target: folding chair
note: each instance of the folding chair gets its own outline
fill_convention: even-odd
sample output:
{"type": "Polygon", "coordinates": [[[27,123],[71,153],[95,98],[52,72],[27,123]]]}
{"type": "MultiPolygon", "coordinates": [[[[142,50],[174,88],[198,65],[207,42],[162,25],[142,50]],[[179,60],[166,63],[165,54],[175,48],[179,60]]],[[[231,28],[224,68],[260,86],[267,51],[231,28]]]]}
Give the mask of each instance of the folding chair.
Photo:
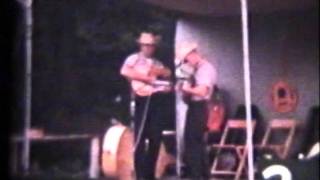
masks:
{"type": "MultiPolygon", "coordinates": [[[[230,135],[231,131],[235,130],[243,132],[246,134],[246,131],[247,125],[245,120],[241,120],[237,119],[237,120],[232,119],[227,121],[226,125],[221,138],[219,144],[215,144],[211,145],[212,148],[217,150],[211,169],[211,175],[233,175],[235,178],[237,180],[241,177],[242,172],[245,166],[246,158],[247,154],[246,141],[243,142],[239,144],[240,143],[227,142],[228,138],[230,135]],[[235,152],[238,159],[238,161],[237,166],[235,170],[232,170],[218,169],[219,157],[221,154],[222,149],[223,150],[231,150],[235,152]]],[[[254,132],[256,124],[256,121],[252,121],[252,132],[254,132]]]]}
{"type": "Polygon", "coordinates": [[[280,159],[284,159],[287,158],[290,146],[291,146],[294,135],[296,130],[297,124],[296,120],[290,119],[274,119],[273,121],[272,119],[268,126],[264,136],[260,145],[255,145],[255,148],[257,148],[257,150],[270,150],[276,153],[280,159]],[[272,132],[276,131],[277,130],[287,131],[287,132],[284,138],[284,142],[280,142],[274,143],[276,142],[271,142],[272,132]]]}

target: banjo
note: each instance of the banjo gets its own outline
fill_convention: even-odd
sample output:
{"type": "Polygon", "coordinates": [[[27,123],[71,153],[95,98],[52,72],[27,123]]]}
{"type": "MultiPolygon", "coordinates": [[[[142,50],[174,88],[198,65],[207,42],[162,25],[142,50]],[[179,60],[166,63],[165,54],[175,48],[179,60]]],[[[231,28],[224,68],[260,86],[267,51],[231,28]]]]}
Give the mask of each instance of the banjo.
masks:
{"type": "Polygon", "coordinates": [[[187,63],[180,61],[180,62],[176,64],[175,70],[176,80],[176,85],[178,92],[180,92],[182,96],[183,101],[187,103],[190,99],[191,98],[190,94],[186,94],[181,91],[182,87],[185,84],[183,83],[188,83],[192,85],[196,84],[195,83],[194,75],[196,71],[195,67],[192,66],[187,63]]]}
{"type": "Polygon", "coordinates": [[[169,79],[172,73],[170,69],[164,66],[160,63],[156,61],[150,63],[149,67],[144,66],[140,66],[139,61],[137,62],[136,71],[142,74],[152,77],[156,79],[152,82],[146,82],[138,80],[131,80],[131,87],[134,93],[140,96],[149,96],[154,93],[161,92],[166,92],[170,91],[175,84],[178,89],[181,89],[182,85],[187,82],[193,84],[194,81],[193,76],[196,70],[194,67],[185,62],[175,60],[175,68],[176,82],[172,83],[169,79]]]}
{"type": "Polygon", "coordinates": [[[140,96],[149,96],[153,94],[153,93],[162,92],[166,92],[170,91],[172,87],[172,83],[169,79],[171,73],[170,69],[159,64],[155,63],[152,63],[149,68],[137,68],[137,71],[141,73],[151,77],[155,77],[156,81],[155,79],[154,81],[149,83],[147,82],[136,80],[131,80],[131,87],[134,93],[140,96]]]}

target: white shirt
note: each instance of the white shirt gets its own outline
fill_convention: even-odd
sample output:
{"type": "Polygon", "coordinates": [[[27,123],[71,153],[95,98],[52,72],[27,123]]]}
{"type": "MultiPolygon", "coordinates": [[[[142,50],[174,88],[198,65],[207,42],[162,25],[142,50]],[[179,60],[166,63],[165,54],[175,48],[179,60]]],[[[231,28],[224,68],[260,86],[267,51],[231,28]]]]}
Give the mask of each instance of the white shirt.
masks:
{"type": "Polygon", "coordinates": [[[150,71],[151,66],[154,64],[161,66],[163,66],[161,62],[153,58],[143,56],[143,55],[139,53],[135,53],[133,54],[128,56],[124,62],[123,66],[128,66],[132,67],[136,70],[141,73],[146,74],[150,71]]]}
{"type": "Polygon", "coordinates": [[[204,97],[199,96],[195,95],[192,95],[191,99],[194,101],[207,100],[209,100],[213,92],[213,88],[216,83],[217,79],[217,75],[216,70],[212,64],[206,60],[204,60],[199,63],[194,76],[195,80],[195,85],[205,85],[209,90],[208,94],[204,97]]]}
{"type": "MultiPolygon", "coordinates": [[[[132,68],[139,73],[147,75],[149,72],[152,66],[155,65],[159,67],[163,67],[164,65],[159,61],[153,58],[146,57],[139,53],[135,53],[127,57],[122,67],[127,66],[131,67],[132,68]]],[[[159,84],[147,84],[147,83],[135,80],[131,80],[131,85],[135,93],[142,96],[151,95],[152,93],[159,92],[166,92],[167,86],[169,85],[164,84],[163,86],[160,81],[156,81],[153,83],[161,83],[159,84]]]]}

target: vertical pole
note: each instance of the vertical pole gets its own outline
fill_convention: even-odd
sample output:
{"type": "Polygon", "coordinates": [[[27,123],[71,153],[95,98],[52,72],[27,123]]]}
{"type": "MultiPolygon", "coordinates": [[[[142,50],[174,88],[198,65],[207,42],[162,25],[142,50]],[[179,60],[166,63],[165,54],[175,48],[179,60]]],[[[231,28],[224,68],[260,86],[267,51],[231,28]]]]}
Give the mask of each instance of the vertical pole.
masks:
{"type": "Polygon", "coordinates": [[[90,154],[90,161],[89,174],[89,178],[91,179],[95,179],[99,177],[99,160],[100,144],[99,139],[98,137],[94,137],[91,139],[90,154]]]}
{"type": "Polygon", "coordinates": [[[186,119],[186,112],[188,108],[187,104],[182,100],[182,94],[177,89],[176,94],[176,149],[177,153],[176,160],[176,171],[179,177],[180,176],[182,175],[181,167],[182,168],[184,164],[183,160],[184,148],[184,135],[186,119]]]}
{"type": "Polygon", "coordinates": [[[24,174],[28,173],[29,169],[30,155],[30,140],[27,135],[29,128],[30,130],[31,124],[31,98],[32,92],[31,94],[32,88],[32,20],[33,22],[32,15],[32,0],[25,0],[24,2],[23,0],[25,15],[25,27],[26,25],[25,32],[25,59],[26,57],[25,72],[24,79],[25,85],[24,100],[25,104],[24,113],[24,132],[23,145],[22,164],[24,174]]]}
{"type": "MultiPolygon", "coordinates": [[[[179,90],[175,90],[175,112],[176,116],[175,117],[176,124],[175,130],[176,128],[176,153],[177,151],[176,160],[176,172],[179,177],[183,176],[182,175],[182,167],[184,166],[183,157],[184,152],[185,148],[184,143],[184,135],[186,120],[186,114],[188,107],[188,105],[183,101],[182,92],[179,90]]],[[[180,61],[177,59],[175,59],[175,76],[176,78],[180,76],[179,73],[179,65],[180,61]]],[[[175,84],[179,84],[181,80],[177,79],[175,84]]]]}
{"type": "Polygon", "coordinates": [[[250,73],[250,66],[249,51],[249,47],[248,26],[248,17],[247,0],[240,0],[241,2],[241,14],[242,26],[242,30],[243,56],[244,78],[245,92],[245,96],[246,118],[247,127],[246,131],[247,137],[246,143],[248,152],[248,179],[250,180],[254,180],[254,174],[253,157],[253,153],[252,136],[253,132],[252,131],[252,123],[251,118],[252,120],[251,114],[252,116],[251,109],[251,94],[250,73]]]}
{"type": "Polygon", "coordinates": [[[130,115],[130,126],[133,130],[134,128],[134,124],[135,110],[136,106],[135,101],[135,96],[133,91],[131,88],[130,97],[130,103],[129,107],[130,115]]]}

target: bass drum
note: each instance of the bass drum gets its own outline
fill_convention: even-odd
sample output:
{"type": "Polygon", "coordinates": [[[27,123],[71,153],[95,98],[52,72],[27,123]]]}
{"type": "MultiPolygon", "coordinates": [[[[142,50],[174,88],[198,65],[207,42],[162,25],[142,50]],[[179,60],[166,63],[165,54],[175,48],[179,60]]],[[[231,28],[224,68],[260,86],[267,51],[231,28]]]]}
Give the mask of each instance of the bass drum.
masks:
{"type": "MultiPolygon", "coordinates": [[[[102,171],[105,176],[116,178],[120,180],[130,180],[134,179],[134,167],[133,156],[134,138],[133,131],[124,125],[119,124],[113,126],[109,128],[105,134],[103,141],[102,154],[102,171]]],[[[156,177],[159,178],[163,175],[167,165],[174,163],[174,158],[166,152],[163,142],[160,147],[159,155],[156,167],[156,177]]]]}

